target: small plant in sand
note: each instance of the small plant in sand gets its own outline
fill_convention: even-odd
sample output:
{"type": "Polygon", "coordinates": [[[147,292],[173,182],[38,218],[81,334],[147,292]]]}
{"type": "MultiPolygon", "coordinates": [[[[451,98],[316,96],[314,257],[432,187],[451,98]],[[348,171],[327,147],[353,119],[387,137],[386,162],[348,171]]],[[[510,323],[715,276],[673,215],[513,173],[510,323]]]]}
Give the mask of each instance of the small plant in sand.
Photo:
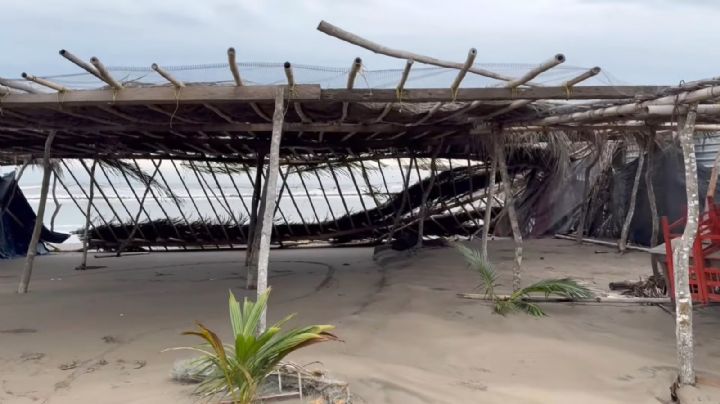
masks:
{"type": "Polygon", "coordinates": [[[229,308],[234,344],[225,345],[215,333],[198,322],[198,331],[189,331],[182,334],[197,336],[206,341],[202,346],[195,348],[186,347],[176,349],[188,349],[202,353],[203,357],[194,362],[195,372],[204,377],[195,393],[208,397],[219,397],[237,404],[249,404],[255,399],[258,388],[269,373],[273,371],[283,358],[294,351],[315,343],[337,340],[337,337],[328,332],[335,327],[328,325],[315,325],[297,328],[281,333],[281,327],[295,315],[290,315],[258,334],[258,325],[261,314],[266,307],[269,294],[269,289],[254,302],[245,298],[242,306],[231,292],[229,298],[229,308]]]}
{"type": "Polygon", "coordinates": [[[454,243],[455,248],[463,255],[470,268],[480,275],[481,282],[480,286],[486,298],[494,304],[494,311],[501,315],[516,312],[523,312],[536,317],[546,316],[545,312],[536,304],[527,300],[533,294],[542,294],[547,297],[552,295],[570,299],[586,299],[592,297],[592,292],[587,288],[579,284],[574,280],[570,278],[550,279],[542,280],[512,293],[508,296],[500,296],[495,293],[496,288],[500,286],[497,275],[489,262],[485,260],[479,250],[454,243]]]}

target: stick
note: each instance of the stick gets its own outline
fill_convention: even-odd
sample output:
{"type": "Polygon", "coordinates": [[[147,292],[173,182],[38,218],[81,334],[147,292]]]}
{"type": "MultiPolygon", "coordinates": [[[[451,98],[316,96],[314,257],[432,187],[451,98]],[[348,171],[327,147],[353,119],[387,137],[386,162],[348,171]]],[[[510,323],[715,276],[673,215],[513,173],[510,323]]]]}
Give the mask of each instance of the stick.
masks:
{"type": "Polygon", "coordinates": [[[91,63],[99,73],[101,79],[107,83],[107,84],[116,89],[120,89],[124,86],[114,79],[110,73],[103,64],[97,57],[93,56],[90,60],[91,63]]]}
{"type": "Polygon", "coordinates": [[[55,131],[50,131],[46,139],[43,156],[43,175],[40,198],[35,222],[31,239],[28,247],[26,259],[18,289],[18,294],[24,294],[28,292],[29,284],[33,268],[34,260],[37,254],[37,249],[43,226],[43,218],[48,194],[51,169],[50,161],[51,148],[55,135],[55,131]]]}
{"type": "Polygon", "coordinates": [[[477,50],[475,48],[471,48],[468,53],[466,60],[463,66],[458,73],[456,77],[450,87],[453,96],[457,94],[457,91],[468,70],[472,67],[477,54],[477,50]]]}
{"type": "Polygon", "coordinates": [[[61,85],[45,79],[28,74],[24,71],[21,75],[23,78],[29,81],[34,82],[40,85],[50,88],[59,92],[65,92],[69,90],[61,85]]]}
{"type": "MultiPolygon", "coordinates": [[[[454,62],[446,61],[405,51],[389,48],[358,36],[333,25],[325,21],[321,21],[316,29],[326,34],[379,54],[406,60],[410,59],[421,63],[448,68],[462,69],[464,64],[454,62]]],[[[475,67],[472,67],[467,71],[483,76],[505,81],[512,81],[513,79],[509,77],[483,69],[475,67]]]]}
{"type": "MultiPolygon", "coordinates": [[[[657,298],[641,297],[602,297],[600,296],[588,299],[575,299],[560,297],[529,296],[521,299],[524,301],[533,302],[560,303],[568,302],[591,303],[626,303],[649,304],[664,304],[671,303],[671,299],[668,297],[657,298]]],[[[458,293],[457,296],[465,299],[490,301],[501,300],[510,300],[510,295],[501,295],[494,298],[483,294],[465,293],[458,293]]]]}
{"type": "Polygon", "coordinates": [[[116,253],[116,255],[118,258],[121,254],[133,240],[134,235],[139,228],[140,224],[140,217],[143,211],[144,203],[149,192],[152,186],[152,182],[157,174],[159,170],[159,164],[155,169],[151,177],[146,184],[146,188],[144,192],[136,215],[133,221],[133,227],[128,237],[119,247],[116,253]]]}
{"type": "Polygon", "coordinates": [[[515,80],[508,82],[504,87],[510,88],[514,88],[519,86],[525,84],[542,73],[564,62],[566,57],[562,54],[556,54],[556,55],[527,72],[526,74],[515,80]]]}
{"type": "Polygon", "coordinates": [[[625,252],[630,226],[635,210],[638,190],[644,162],[644,155],[643,150],[640,150],[637,162],[638,164],[631,193],[628,210],[622,227],[620,239],[618,243],[618,248],[621,254],[625,252]]]}
{"type": "Polygon", "coordinates": [[[490,168],[486,165],[487,170],[486,183],[486,193],[485,208],[483,222],[483,226],[481,238],[481,252],[483,259],[487,262],[489,256],[487,247],[490,225],[492,218],[492,207],[494,198],[495,180],[497,174],[498,158],[497,156],[493,156],[490,168]]]}
{"type": "MultiPolygon", "coordinates": [[[[595,239],[589,238],[583,238],[581,242],[592,244],[609,247],[617,248],[617,242],[613,242],[595,239]]],[[[637,246],[630,244],[626,244],[626,250],[632,250],[650,253],[650,249],[643,247],[637,246]]],[[[554,234],[553,237],[558,239],[569,240],[577,241],[576,237],[567,235],[559,234],[554,234]]]]}
{"type": "MultiPolygon", "coordinates": [[[[34,88],[18,81],[11,80],[0,78],[0,85],[17,90],[19,90],[31,94],[38,94],[41,92],[34,88]]],[[[8,93],[9,95],[9,90],[8,93]]]]}
{"type": "Polygon", "coordinates": [[[498,167],[501,175],[503,188],[505,195],[505,206],[507,209],[509,219],[515,244],[515,257],[513,269],[513,291],[521,289],[521,275],[522,253],[523,249],[522,244],[522,234],[519,226],[518,219],[514,204],[514,200],[511,182],[506,164],[504,148],[504,135],[501,131],[501,137],[495,141],[495,154],[494,158],[498,160],[498,167]]]}
{"type": "Polygon", "coordinates": [[[154,62],[151,66],[151,68],[172,84],[177,88],[181,88],[185,87],[185,84],[181,81],[177,79],[164,69],[154,62]]]}
{"type": "Polygon", "coordinates": [[[79,67],[85,70],[97,78],[104,81],[103,77],[99,73],[93,66],[85,62],[70,52],[64,49],[59,51],[59,54],[79,67]]]}

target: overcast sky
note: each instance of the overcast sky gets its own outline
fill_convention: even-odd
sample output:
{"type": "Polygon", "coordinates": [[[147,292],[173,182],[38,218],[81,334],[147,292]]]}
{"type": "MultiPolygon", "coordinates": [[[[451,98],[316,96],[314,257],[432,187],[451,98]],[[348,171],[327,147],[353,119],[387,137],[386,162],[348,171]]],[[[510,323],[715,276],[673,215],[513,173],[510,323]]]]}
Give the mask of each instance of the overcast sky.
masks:
{"type": "Polygon", "coordinates": [[[401,68],[404,62],[385,57],[380,57],[316,31],[316,26],[322,18],[349,31],[386,45],[441,58],[463,61],[469,47],[477,47],[477,63],[538,63],[559,52],[566,54],[568,64],[587,67],[598,65],[621,81],[640,84],[670,84],[720,75],[719,29],[720,1],[630,0],[553,0],[501,1],[463,0],[149,0],[4,0],[0,20],[0,77],[18,77],[23,70],[36,75],[76,72],[77,68],[59,56],[57,50],[64,48],[87,60],[96,55],[107,65],[147,66],[154,62],[167,65],[226,62],[226,47],[235,46],[239,61],[292,62],[347,67],[355,56],[362,56],[367,69],[401,68]]]}

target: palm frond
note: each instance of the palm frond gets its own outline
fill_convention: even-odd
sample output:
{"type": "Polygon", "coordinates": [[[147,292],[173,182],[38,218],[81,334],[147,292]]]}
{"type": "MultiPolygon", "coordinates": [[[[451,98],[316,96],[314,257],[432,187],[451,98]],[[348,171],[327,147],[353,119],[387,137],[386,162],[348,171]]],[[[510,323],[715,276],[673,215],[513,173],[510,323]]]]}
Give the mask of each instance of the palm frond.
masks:
{"type": "Polygon", "coordinates": [[[592,292],[587,288],[579,284],[574,280],[570,278],[562,278],[560,279],[550,279],[542,280],[520,290],[523,296],[528,296],[534,293],[541,293],[546,297],[553,295],[563,297],[570,299],[586,299],[592,297],[592,292]]]}
{"type": "Polygon", "coordinates": [[[468,247],[458,243],[451,243],[464,257],[470,268],[476,271],[480,276],[481,282],[481,286],[484,290],[485,296],[490,297],[494,296],[494,291],[495,287],[500,286],[497,282],[498,277],[492,266],[483,256],[481,251],[477,249],[468,247]]]}

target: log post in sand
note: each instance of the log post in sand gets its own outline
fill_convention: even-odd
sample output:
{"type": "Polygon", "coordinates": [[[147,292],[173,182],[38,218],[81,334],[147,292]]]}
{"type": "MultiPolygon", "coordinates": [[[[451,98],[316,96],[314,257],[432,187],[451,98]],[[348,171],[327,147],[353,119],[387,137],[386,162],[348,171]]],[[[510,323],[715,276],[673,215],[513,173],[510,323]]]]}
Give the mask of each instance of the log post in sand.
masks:
{"type": "MultiPolygon", "coordinates": [[[[259,214],[260,226],[256,234],[259,239],[256,264],[258,272],[257,285],[257,291],[258,297],[267,291],[268,281],[268,268],[273,219],[275,208],[277,192],[276,188],[279,170],[279,155],[284,117],[284,87],[277,87],[276,91],[275,108],[273,116],[273,126],[270,149],[268,170],[262,196],[261,207],[259,214]]],[[[266,325],[266,311],[264,310],[261,316],[258,328],[259,333],[264,332],[266,325]]]]}
{"type": "Polygon", "coordinates": [[[511,181],[508,171],[504,149],[504,134],[500,132],[500,137],[494,141],[495,149],[494,157],[498,162],[498,166],[501,176],[504,195],[505,193],[505,207],[507,210],[515,245],[515,257],[513,269],[513,291],[518,291],[521,287],[521,268],[523,255],[522,236],[520,229],[516,210],[514,204],[514,200],[511,181]]]}
{"type": "Polygon", "coordinates": [[[695,381],[692,312],[693,307],[689,284],[689,273],[690,253],[695,240],[698,226],[699,206],[696,155],[693,137],[697,104],[691,104],[684,122],[678,122],[679,139],[682,147],[685,172],[687,207],[687,222],[679,244],[673,252],[675,287],[676,325],[676,339],[679,368],[678,383],[685,385],[693,385],[695,381]]]}
{"type": "Polygon", "coordinates": [[[55,131],[50,131],[45,142],[43,157],[43,176],[39,201],[36,218],[31,239],[27,251],[26,259],[18,288],[18,293],[23,294],[27,293],[32,272],[34,261],[37,254],[37,250],[43,225],[43,219],[49,188],[51,169],[50,161],[51,148],[55,135],[55,131]]]}
{"type": "MultiPolygon", "coordinates": [[[[79,266],[76,267],[77,270],[87,270],[87,256],[89,245],[89,239],[90,237],[89,228],[91,224],[91,211],[93,200],[95,188],[94,189],[95,183],[92,179],[89,186],[89,192],[88,201],[85,213],[85,224],[84,228],[83,237],[82,260],[79,266]]],[[[90,171],[90,175],[94,176],[95,171],[97,164],[97,159],[93,159],[90,171]]]]}

